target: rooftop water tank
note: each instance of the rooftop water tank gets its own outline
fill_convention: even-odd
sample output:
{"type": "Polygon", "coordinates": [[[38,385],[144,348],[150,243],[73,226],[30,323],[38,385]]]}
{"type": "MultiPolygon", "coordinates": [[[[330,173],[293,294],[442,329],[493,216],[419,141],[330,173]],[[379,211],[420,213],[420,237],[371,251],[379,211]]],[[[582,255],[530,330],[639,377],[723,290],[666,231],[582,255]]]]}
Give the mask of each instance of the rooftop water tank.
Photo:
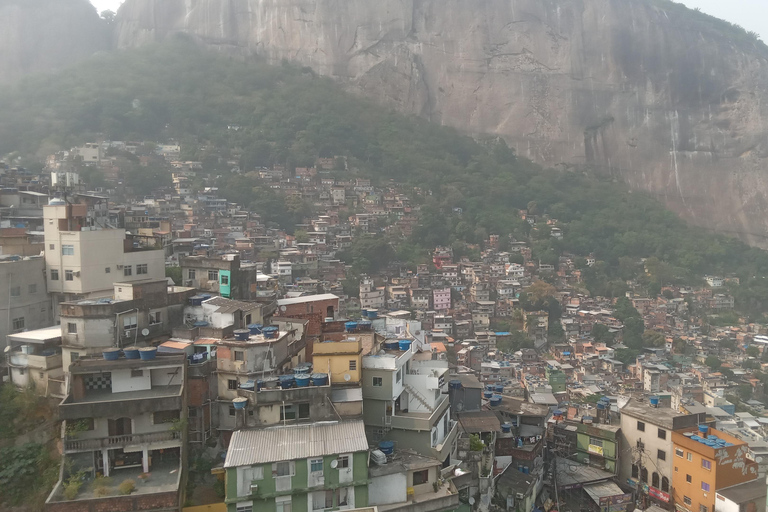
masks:
{"type": "Polygon", "coordinates": [[[233,400],[233,405],[236,410],[240,410],[245,409],[248,399],[243,397],[238,397],[234,399],[233,400]]]}
{"type": "Polygon", "coordinates": [[[247,327],[252,335],[257,335],[262,333],[263,324],[249,324],[247,327]]]}
{"type": "Polygon", "coordinates": [[[498,395],[493,395],[490,399],[490,406],[495,407],[500,405],[502,401],[502,396],[498,395]]]}
{"type": "Polygon", "coordinates": [[[652,407],[658,407],[660,398],[657,396],[651,396],[649,400],[652,407]]]}
{"type": "Polygon", "coordinates": [[[384,465],[387,463],[387,459],[386,455],[383,451],[379,450],[371,450],[371,460],[377,465],[384,465]]]}
{"type": "Polygon", "coordinates": [[[399,346],[399,350],[404,351],[405,351],[409,350],[410,346],[411,346],[412,342],[411,340],[406,340],[402,339],[398,341],[399,346]]]}
{"type": "Polygon", "coordinates": [[[592,424],[593,422],[593,417],[588,415],[582,417],[582,420],[584,424],[592,424]]]}
{"type": "Polygon", "coordinates": [[[392,441],[380,441],[378,447],[379,445],[379,450],[385,454],[386,455],[392,455],[394,451],[394,442],[392,441]]]}
{"type": "Polygon", "coordinates": [[[456,389],[461,389],[462,385],[461,380],[455,379],[449,381],[449,388],[456,389]]]}
{"type": "Polygon", "coordinates": [[[248,341],[251,333],[249,329],[236,329],[238,330],[234,330],[234,336],[236,340],[241,341],[248,341]]]}
{"type": "Polygon", "coordinates": [[[351,321],[345,323],[345,328],[347,332],[354,332],[357,328],[359,323],[351,321]]]}
{"type": "Polygon", "coordinates": [[[501,429],[503,433],[510,433],[511,431],[512,425],[508,423],[505,423],[501,425],[501,429]]]}
{"type": "Polygon", "coordinates": [[[701,424],[698,427],[699,432],[703,434],[703,435],[707,435],[709,430],[709,428],[707,425],[701,424]]]}
{"type": "Polygon", "coordinates": [[[266,326],[268,327],[263,327],[262,332],[264,338],[269,339],[273,339],[277,337],[278,329],[277,327],[271,326],[266,326]]]}

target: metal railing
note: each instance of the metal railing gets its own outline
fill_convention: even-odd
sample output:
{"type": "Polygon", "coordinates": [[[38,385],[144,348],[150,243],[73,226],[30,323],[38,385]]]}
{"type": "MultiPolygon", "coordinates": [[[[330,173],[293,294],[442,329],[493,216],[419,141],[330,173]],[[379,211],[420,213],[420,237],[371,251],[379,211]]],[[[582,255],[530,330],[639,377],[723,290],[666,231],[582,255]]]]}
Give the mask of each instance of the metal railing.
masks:
{"type": "Polygon", "coordinates": [[[181,440],[181,432],[175,431],[160,432],[137,434],[129,434],[90,439],[64,438],[64,448],[65,452],[94,450],[106,448],[113,448],[167,441],[181,440]]]}

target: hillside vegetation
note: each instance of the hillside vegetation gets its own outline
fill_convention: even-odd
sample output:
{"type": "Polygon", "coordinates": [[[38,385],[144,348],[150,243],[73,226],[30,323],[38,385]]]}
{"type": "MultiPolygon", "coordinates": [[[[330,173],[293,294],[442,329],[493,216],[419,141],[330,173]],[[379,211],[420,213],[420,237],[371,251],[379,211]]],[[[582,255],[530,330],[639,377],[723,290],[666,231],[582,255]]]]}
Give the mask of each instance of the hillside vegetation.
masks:
{"type": "MultiPolygon", "coordinates": [[[[603,263],[585,270],[586,285],[593,294],[620,295],[627,279],[636,279],[654,288],[664,284],[698,282],[705,273],[732,274],[742,280],[733,290],[739,308],[756,316],[764,310],[767,294],[768,254],[738,241],[690,227],[651,198],[595,176],[542,169],[518,157],[499,139],[474,140],[449,129],[396,113],[339,90],[332,81],[318,77],[309,70],[286,64],[274,67],[257,61],[246,62],[201,49],[183,37],[161,45],[102,55],[51,77],[27,79],[16,87],[0,91],[0,155],[14,151],[40,159],[57,148],[65,148],[100,137],[118,140],[182,141],[182,158],[203,160],[208,172],[224,174],[218,183],[228,197],[262,214],[265,220],[290,230],[312,212],[312,205],[286,200],[273,190],[262,188],[254,176],[230,174],[224,162],[236,155],[244,172],[278,163],[293,166],[312,165],[318,156],[347,155],[350,168],[382,185],[394,180],[424,193],[411,195],[421,204],[421,223],[410,240],[391,238],[391,254],[407,264],[423,260],[434,245],[452,245],[458,253],[468,253],[491,233],[531,241],[536,259],[553,264],[563,250],[582,257],[592,253],[603,263]],[[551,238],[546,225],[535,229],[518,217],[520,208],[556,219],[564,234],[562,241],[551,238]],[[652,258],[645,268],[638,264],[640,258],[652,258]]],[[[359,257],[382,248],[363,238],[350,254],[359,257]]],[[[391,262],[391,258],[376,258],[357,270],[369,271],[391,262]]],[[[341,177],[354,171],[335,171],[341,177]]]]}

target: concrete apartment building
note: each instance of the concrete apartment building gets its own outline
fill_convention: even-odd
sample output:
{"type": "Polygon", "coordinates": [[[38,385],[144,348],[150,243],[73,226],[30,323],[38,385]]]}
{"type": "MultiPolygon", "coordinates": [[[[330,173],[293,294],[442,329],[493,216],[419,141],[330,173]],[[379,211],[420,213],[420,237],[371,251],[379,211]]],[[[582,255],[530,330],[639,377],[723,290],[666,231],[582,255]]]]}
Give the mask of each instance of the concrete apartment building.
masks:
{"type": "Polygon", "coordinates": [[[99,297],[109,297],[113,290],[113,283],[118,281],[127,283],[149,279],[165,279],[165,264],[163,250],[143,249],[138,240],[128,237],[124,229],[104,229],[94,224],[88,214],[88,204],[66,204],[63,200],[55,199],[44,210],[45,262],[47,270],[47,288],[54,300],[54,314],[58,317],[58,304],[63,301],[99,297]]]}
{"type": "Polygon", "coordinates": [[[456,422],[451,420],[450,401],[447,392],[447,361],[432,360],[430,352],[418,353],[418,340],[405,347],[394,348],[394,342],[383,342],[381,350],[374,350],[374,355],[363,356],[363,391],[365,424],[374,435],[383,439],[395,441],[399,448],[412,450],[427,457],[433,457],[442,463],[455,454],[455,447],[458,430],[456,422]]]}
{"type": "Polygon", "coordinates": [[[258,271],[256,266],[242,265],[239,254],[227,254],[221,257],[188,256],[180,258],[180,265],[182,273],[182,284],[196,288],[201,291],[216,294],[226,298],[241,300],[258,300],[274,298],[275,283],[271,283],[271,288],[267,287],[269,278],[258,271]],[[258,286],[261,281],[265,286],[258,286]]]}
{"type": "Polygon", "coordinates": [[[372,278],[368,277],[363,277],[360,282],[359,288],[360,300],[360,307],[364,309],[380,309],[385,307],[386,304],[385,287],[376,287],[372,278]]]}
{"type": "Polygon", "coordinates": [[[194,289],[183,287],[168,287],[165,279],[155,280],[148,279],[140,282],[114,282],[112,297],[95,300],[88,299],[60,303],[60,314],[63,364],[65,370],[76,360],[87,356],[100,355],[103,349],[111,347],[126,347],[136,345],[142,346],[157,341],[164,341],[171,333],[173,327],[182,324],[184,320],[183,311],[188,301],[195,293],[194,289]]]}
{"type": "Polygon", "coordinates": [[[75,499],[82,500],[80,510],[131,510],[140,511],[177,510],[182,502],[186,452],[185,431],[180,426],[186,417],[185,357],[181,355],[159,355],[152,360],[130,359],[107,360],[98,358],[76,360],[70,367],[71,390],[59,406],[59,417],[63,420],[62,463],[64,469],[45,506],[46,512],[72,511],[72,501],[64,496],[64,488],[72,475],[82,475],[86,479],[94,479],[97,473],[111,477],[106,485],[110,491],[107,496],[95,493],[92,485],[85,485],[80,488],[75,499]],[[120,495],[116,487],[127,478],[138,482],[134,492],[127,496],[120,495]]]}
{"type": "MultiPolygon", "coordinates": [[[[674,465],[676,469],[672,494],[675,504],[681,512],[713,512],[716,508],[716,492],[740,484],[758,479],[758,464],[754,461],[747,443],[728,434],[705,426],[701,429],[690,427],[671,432],[674,449],[674,465]],[[716,442],[716,446],[710,446],[711,442],[716,442]]],[[[760,478],[762,486],[766,484],[760,478]]]]}
{"type": "Polygon", "coordinates": [[[56,326],[22,332],[8,335],[8,350],[5,354],[5,360],[8,366],[10,383],[21,389],[33,387],[39,395],[50,397],[62,398],[66,395],[64,372],[62,365],[61,338],[61,331],[60,326],[56,326]]]}
{"type": "Polygon", "coordinates": [[[705,419],[706,414],[689,414],[681,413],[668,407],[652,406],[648,398],[637,397],[630,399],[621,410],[621,431],[619,465],[619,480],[633,485],[644,484],[648,486],[647,493],[653,503],[667,509],[671,506],[671,485],[674,478],[678,478],[674,472],[674,461],[672,431],[697,425],[705,419]]]}
{"type": "Polygon", "coordinates": [[[0,256],[0,354],[7,345],[6,338],[9,334],[17,333],[27,330],[34,330],[49,326],[53,323],[53,313],[50,300],[46,292],[45,261],[42,256],[30,256],[24,257],[14,256],[0,256]]]}

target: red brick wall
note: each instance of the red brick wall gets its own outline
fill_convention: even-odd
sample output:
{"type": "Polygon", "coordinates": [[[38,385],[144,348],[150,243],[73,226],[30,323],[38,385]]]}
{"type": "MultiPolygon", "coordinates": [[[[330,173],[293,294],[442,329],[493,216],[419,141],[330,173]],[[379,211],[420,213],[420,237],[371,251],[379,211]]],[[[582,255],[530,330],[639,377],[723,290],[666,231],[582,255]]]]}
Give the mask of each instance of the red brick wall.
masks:
{"type": "Polygon", "coordinates": [[[187,379],[188,399],[189,406],[199,407],[210,398],[210,391],[208,379],[194,378],[187,379]]]}
{"type": "Polygon", "coordinates": [[[89,500],[79,500],[70,502],[50,503],[45,505],[45,512],[122,512],[145,511],[156,511],[179,510],[178,492],[168,492],[143,495],[112,497],[89,500]]]}

